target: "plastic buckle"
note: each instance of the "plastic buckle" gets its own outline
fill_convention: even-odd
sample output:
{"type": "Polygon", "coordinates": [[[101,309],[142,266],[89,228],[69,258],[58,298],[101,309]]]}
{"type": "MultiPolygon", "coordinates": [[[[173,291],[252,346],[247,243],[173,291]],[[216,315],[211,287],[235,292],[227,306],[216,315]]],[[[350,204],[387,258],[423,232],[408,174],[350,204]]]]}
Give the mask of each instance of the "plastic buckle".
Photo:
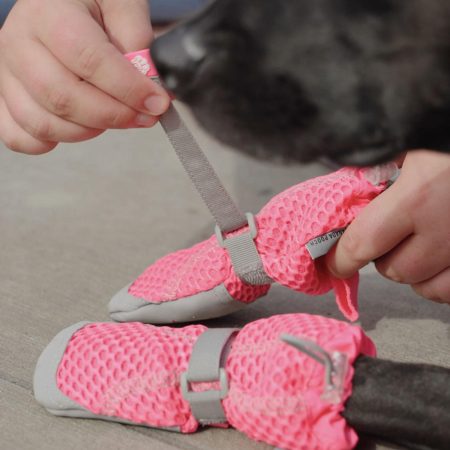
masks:
{"type": "Polygon", "coordinates": [[[341,402],[343,394],[345,378],[348,370],[348,360],[346,355],[336,351],[331,355],[321,347],[315,343],[311,341],[283,333],[280,337],[283,342],[301,351],[321,364],[325,367],[324,382],[324,390],[321,396],[323,400],[333,404],[337,404],[341,402]]]}
{"type": "MultiPolygon", "coordinates": [[[[183,398],[188,401],[195,416],[196,416],[195,411],[207,411],[212,409],[215,410],[218,403],[227,396],[229,388],[227,375],[224,368],[219,368],[219,380],[202,380],[200,381],[196,380],[195,383],[213,383],[219,381],[220,383],[220,390],[210,390],[198,392],[192,391],[190,386],[193,382],[187,379],[187,372],[182,372],[180,379],[180,387],[183,398]]],[[[199,422],[206,424],[222,423],[224,419],[212,417],[208,419],[200,419],[199,422]]]]}
{"type": "Polygon", "coordinates": [[[346,376],[348,369],[348,360],[346,355],[342,353],[336,351],[331,355],[332,363],[331,376],[326,385],[324,391],[322,395],[322,399],[328,402],[333,404],[337,404],[341,402],[344,391],[345,376],[346,376]]]}
{"type": "MultiPolygon", "coordinates": [[[[253,240],[257,237],[258,232],[254,215],[252,213],[248,212],[249,213],[245,213],[245,215],[247,219],[247,226],[249,227],[249,231],[248,231],[253,240]]],[[[215,232],[217,240],[219,244],[222,248],[226,248],[226,243],[227,239],[222,232],[222,231],[217,224],[215,227],[215,232]]],[[[245,226],[244,224],[243,227],[245,226]]]]}

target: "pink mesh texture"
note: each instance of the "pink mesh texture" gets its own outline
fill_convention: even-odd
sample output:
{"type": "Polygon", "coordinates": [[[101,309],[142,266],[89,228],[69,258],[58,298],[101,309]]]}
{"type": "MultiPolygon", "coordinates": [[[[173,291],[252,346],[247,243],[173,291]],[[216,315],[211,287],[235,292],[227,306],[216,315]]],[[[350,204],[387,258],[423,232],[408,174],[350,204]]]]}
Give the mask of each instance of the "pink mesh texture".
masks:
{"type": "Polygon", "coordinates": [[[375,356],[375,347],[360,328],[338,321],[322,317],[303,314],[289,314],[276,316],[256,321],[244,327],[234,342],[226,366],[230,386],[229,393],[223,403],[229,423],[255,440],[259,440],[286,449],[328,449],[339,450],[353,448],[357,441],[357,435],[346,423],[340,413],[346,400],[351,394],[351,382],[353,375],[353,362],[360,353],[375,356]],[[345,380],[342,401],[338,404],[331,404],[321,398],[324,385],[324,369],[322,365],[279,339],[283,333],[310,340],[318,344],[330,353],[337,351],[347,355],[350,365],[345,380]]]}
{"type": "Polygon", "coordinates": [[[97,415],[115,416],[129,421],[154,427],[179,427],[184,432],[194,432],[198,425],[190,412],[189,404],[182,398],[179,385],[180,374],[186,370],[193,345],[198,337],[206,328],[200,325],[193,325],[185,328],[177,329],[132,323],[123,324],[100,323],[87,325],[74,334],[68,345],[57,372],[57,386],[66,396],[97,415]]]}
{"type": "Polygon", "coordinates": [[[253,301],[268,292],[270,286],[251,286],[244,283],[234,273],[227,251],[220,247],[215,236],[188,249],[172,253],[160,259],[153,264],[130,286],[129,293],[134,296],[151,302],[158,303],[190,296],[213,289],[223,283],[230,294],[235,299],[246,303],[253,301]]]}
{"type": "MultiPolygon", "coordinates": [[[[298,291],[313,295],[323,294],[332,288],[332,279],[308,254],[305,244],[315,237],[334,229],[347,226],[364,206],[385,189],[385,185],[375,186],[364,177],[364,169],[344,168],[334,173],[309,180],[284,191],[272,199],[257,215],[258,235],[256,239],[256,245],[263,261],[264,267],[269,276],[281,284],[298,291]]],[[[233,299],[248,303],[267,293],[269,286],[250,286],[241,281],[234,272],[227,252],[219,246],[214,235],[209,239],[190,248],[167,255],[153,264],[130,286],[129,293],[134,296],[155,303],[175,300],[209,290],[223,283],[233,299]]],[[[351,300],[338,298],[340,306],[346,316],[355,320],[357,316],[353,311],[345,311],[346,307],[356,309],[356,297],[351,300]]],[[[355,290],[341,289],[342,294],[352,292],[356,296],[355,290]]],[[[351,286],[355,286],[355,280],[351,280],[351,286]]]]}
{"type": "Polygon", "coordinates": [[[308,294],[320,294],[332,289],[328,274],[320,270],[308,253],[306,245],[310,240],[331,230],[344,227],[351,223],[361,209],[384,189],[377,187],[367,181],[359,169],[344,168],[332,174],[312,179],[291,188],[274,197],[258,214],[258,228],[257,247],[262,257],[266,271],[272,278],[281,284],[308,294]]]}
{"type": "MultiPolygon", "coordinates": [[[[324,317],[301,314],[276,316],[256,321],[244,327],[233,342],[225,366],[229,382],[229,392],[223,403],[229,423],[252,438],[288,449],[347,449],[356,445],[357,435],[346,424],[340,413],[346,400],[351,393],[352,365],[359,353],[374,355],[376,349],[360,328],[324,317]],[[337,406],[322,400],[324,370],[321,365],[278,339],[283,332],[316,342],[329,352],[338,351],[347,354],[350,366],[345,378],[344,396],[337,406]]],[[[178,329],[133,323],[123,324],[98,323],[86,325],[72,336],[57,370],[57,386],[66,396],[95,414],[118,417],[129,421],[154,427],[179,427],[182,432],[194,432],[199,424],[191,414],[189,405],[182,397],[179,385],[180,374],[187,369],[193,345],[198,337],[206,328],[197,324],[178,329]]],[[[197,391],[211,388],[211,384],[202,383],[192,386],[197,391]]]]}

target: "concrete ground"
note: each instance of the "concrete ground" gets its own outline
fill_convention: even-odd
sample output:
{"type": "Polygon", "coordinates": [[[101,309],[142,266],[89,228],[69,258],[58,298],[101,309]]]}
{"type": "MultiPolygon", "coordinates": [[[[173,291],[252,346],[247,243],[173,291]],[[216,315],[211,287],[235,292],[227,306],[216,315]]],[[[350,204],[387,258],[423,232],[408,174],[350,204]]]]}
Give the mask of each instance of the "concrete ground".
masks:
{"type": "MultiPolygon", "coordinates": [[[[136,277],[151,262],[171,251],[191,245],[211,235],[213,223],[177,160],[162,131],[158,127],[152,130],[113,131],[85,144],[65,145],[43,157],[26,157],[0,148],[0,314],[0,446],[1,450],[72,449],[146,449],[165,450],[179,448],[191,450],[265,449],[269,446],[251,441],[234,430],[207,429],[191,436],[90,420],[56,418],[46,413],[33,399],[32,376],[37,358],[51,338],[63,328],[81,320],[107,321],[106,305],[113,294],[136,277]]],[[[450,367],[449,346],[450,308],[419,299],[410,289],[382,279],[369,267],[363,273],[360,290],[361,324],[378,345],[380,356],[400,361],[427,362],[450,367]]],[[[244,210],[256,211],[273,195],[287,187],[325,171],[322,167],[278,167],[254,161],[222,148],[195,128],[195,132],[227,185],[244,210]]],[[[243,311],[211,323],[217,325],[241,325],[251,320],[279,313],[307,312],[339,317],[332,294],[313,299],[276,286],[267,297],[243,311]]],[[[363,448],[392,448],[369,442],[363,448]]]]}

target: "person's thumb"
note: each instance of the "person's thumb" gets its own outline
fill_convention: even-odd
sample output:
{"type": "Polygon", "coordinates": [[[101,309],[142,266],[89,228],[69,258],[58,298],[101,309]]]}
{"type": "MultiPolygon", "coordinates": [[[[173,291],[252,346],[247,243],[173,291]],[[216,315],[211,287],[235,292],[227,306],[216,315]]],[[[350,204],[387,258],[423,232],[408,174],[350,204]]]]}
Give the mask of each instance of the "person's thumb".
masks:
{"type": "Polygon", "coordinates": [[[350,225],[337,243],[325,257],[326,265],[328,269],[334,276],[344,279],[351,277],[360,269],[370,262],[382,256],[398,245],[402,240],[412,233],[413,225],[410,219],[410,215],[401,210],[406,206],[405,197],[405,190],[399,181],[376,198],[364,208],[350,225]]]}
{"type": "Polygon", "coordinates": [[[113,44],[123,53],[135,51],[148,48],[153,38],[153,33],[150,19],[149,0],[104,0],[100,2],[105,31],[113,44]]]}

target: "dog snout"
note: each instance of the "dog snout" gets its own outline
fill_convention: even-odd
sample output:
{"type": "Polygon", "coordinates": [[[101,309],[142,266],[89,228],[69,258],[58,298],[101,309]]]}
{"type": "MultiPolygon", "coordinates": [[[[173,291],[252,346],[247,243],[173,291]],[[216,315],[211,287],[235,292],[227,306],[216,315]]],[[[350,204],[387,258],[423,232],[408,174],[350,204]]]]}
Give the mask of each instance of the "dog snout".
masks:
{"type": "Polygon", "coordinates": [[[151,51],[153,59],[164,84],[167,88],[178,96],[180,96],[188,90],[191,83],[194,80],[196,72],[206,56],[206,51],[196,33],[187,26],[181,26],[160,37],[153,43],[151,51]]]}

